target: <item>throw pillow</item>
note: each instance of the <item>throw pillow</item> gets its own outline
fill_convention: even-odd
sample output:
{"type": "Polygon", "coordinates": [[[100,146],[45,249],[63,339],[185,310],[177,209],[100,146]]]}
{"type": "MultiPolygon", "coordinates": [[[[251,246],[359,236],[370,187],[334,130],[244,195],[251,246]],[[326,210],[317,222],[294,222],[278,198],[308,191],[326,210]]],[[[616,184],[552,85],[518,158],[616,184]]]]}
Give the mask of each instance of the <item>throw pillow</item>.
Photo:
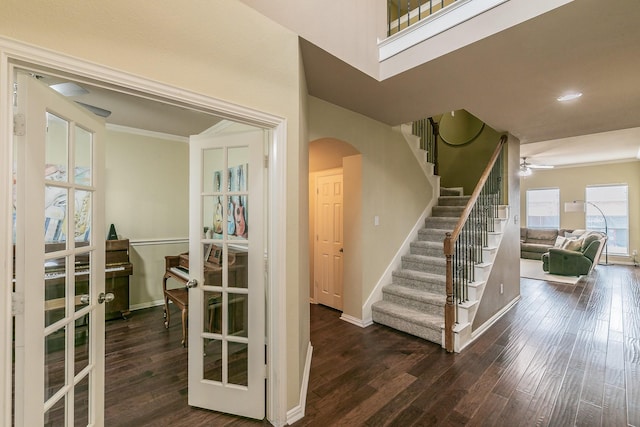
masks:
{"type": "Polygon", "coordinates": [[[574,239],[578,238],[584,234],[584,231],[580,230],[577,230],[573,232],[565,232],[565,233],[564,237],[570,239],[574,239]]]}
{"type": "Polygon", "coordinates": [[[558,248],[562,248],[564,244],[567,239],[565,237],[559,236],[558,236],[554,244],[554,247],[558,248]]]}
{"type": "Polygon", "coordinates": [[[574,251],[578,251],[582,248],[583,239],[567,239],[564,244],[562,248],[563,249],[574,251]]]}

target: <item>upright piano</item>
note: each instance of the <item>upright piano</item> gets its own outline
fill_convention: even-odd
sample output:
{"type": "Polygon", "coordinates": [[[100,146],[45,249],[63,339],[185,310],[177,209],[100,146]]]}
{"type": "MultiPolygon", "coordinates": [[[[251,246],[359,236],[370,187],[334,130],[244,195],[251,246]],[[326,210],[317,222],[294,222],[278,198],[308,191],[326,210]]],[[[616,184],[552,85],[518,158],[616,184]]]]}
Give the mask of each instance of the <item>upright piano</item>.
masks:
{"type": "MultiPolygon", "coordinates": [[[[129,277],[133,272],[133,268],[129,258],[129,239],[124,240],[107,240],[105,255],[105,293],[114,293],[114,300],[108,303],[105,308],[105,316],[107,320],[124,317],[130,314],[129,299],[129,277]]],[[[64,265],[58,265],[53,261],[45,264],[45,308],[49,316],[55,316],[54,311],[64,307],[65,287],[65,270],[64,265]]],[[[76,257],[75,262],[75,291],[76,305],[83,305],[83,295],[88,293],[89,289],[88,277],[89,269],[89,259],[87,253],[76,257]]],[[[49,252],[64,249],[64,244],[47,244],[45,250],[49,252]]]]}
{"type": "MultiPolygon", "coordinates": [[[[129,276],[133,273],[133,268],[129,258],[129,240],[107,240],[106,244],[105,293],[114,293],[114,300],[105,305],[105,319],[113,319],[130,315],[129,300],[129,276]]],[[[45,325],[51,325],[65,316],[66,276],[64,267],[65,258],[61,258],[49,260],[45,265],[45,325]]],[[[74,292],[76,310],[89,303],[86,299],[89,289],[89,254],[84,254],[75,257],[75,281],[74,292]]],[[[65,349],[64,330],[59,330],[50,335],[46,343],[46,352],[49,353],[65,349]]],[[[86,316],[75,321],[75,346],[85,345],[87,341],[88,327],[86,316]]],[[[53,243],[45,245],[45,251],[49,253],[65,249],[65,243],[53,243]]],[[[15,271],[15,245],[14,247],[14,273],[15,271]]]]}

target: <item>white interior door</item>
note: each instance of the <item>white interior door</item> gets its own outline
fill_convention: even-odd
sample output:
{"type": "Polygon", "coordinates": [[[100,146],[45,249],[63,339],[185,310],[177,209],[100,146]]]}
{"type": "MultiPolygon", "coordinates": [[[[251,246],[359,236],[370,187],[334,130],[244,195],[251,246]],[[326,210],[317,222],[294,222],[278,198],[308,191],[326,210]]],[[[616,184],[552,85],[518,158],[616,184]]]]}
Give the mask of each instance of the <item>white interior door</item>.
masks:
{"type": "Polygon", "coordinates": [[[189,349],[188,400],[190,405],[262,420],[265,414],[265,319],[264,198],[264,131],[242,125],[228,125],[223,123],[200,135],[190,137],[190,193],[189,272],[193,287],[189,290],[189,322],[188,341],[189,349]]]}
{"type": "Polygon", "coordinates": [[[19,426],[57,426],[104,425],[104,305],[99,304],[104,288],[105,237],[102,174],[104,123],[95,116],[38,81],[30,75],[18,73],[17,100],[15,111],[15,238],[15,275],[14,288],[16,304],[15,315],[15,424],[19,426]]]}
{"type": "Polygon", "coordinates": [[[341,169],[321,172],[316,177],[317,190],[316,211],[316,236],[314,269],[316,297],[317,302],[339,310],[343,310],[343,247],[344,243],[343,234],[343,175],[341,169]]]}

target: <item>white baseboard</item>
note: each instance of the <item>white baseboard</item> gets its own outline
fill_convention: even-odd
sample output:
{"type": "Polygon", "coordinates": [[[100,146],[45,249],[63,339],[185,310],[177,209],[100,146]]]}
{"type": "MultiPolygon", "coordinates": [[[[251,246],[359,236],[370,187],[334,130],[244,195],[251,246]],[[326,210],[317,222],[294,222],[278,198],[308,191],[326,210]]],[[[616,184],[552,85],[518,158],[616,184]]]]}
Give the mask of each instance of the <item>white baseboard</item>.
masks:
{"type": "Polygon", "coordinates": [[[310,341],[308,347],[305,364],[302,381],[300,394],[299,401],[299,405],[298,405],[287,412],[287,424],[290,425],[303,418],[305,414],[306,401],[309,379],[313,348],[310,341]]]}
{"type": "Polygon", "coordinates": [[[360,327],[364,328],[372,324],[372,319],[367,322],[363,320],[343,313],[340,317],[340,319],[347,322],[360,327]]]}

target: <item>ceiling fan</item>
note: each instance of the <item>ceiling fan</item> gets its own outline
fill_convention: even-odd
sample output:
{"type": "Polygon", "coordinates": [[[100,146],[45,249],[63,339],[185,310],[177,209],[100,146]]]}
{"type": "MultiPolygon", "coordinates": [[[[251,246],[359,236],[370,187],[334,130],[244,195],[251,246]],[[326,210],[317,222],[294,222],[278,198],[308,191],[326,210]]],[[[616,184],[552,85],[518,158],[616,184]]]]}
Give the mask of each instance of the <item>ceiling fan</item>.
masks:
{"type": "Polygon", "coordinates": [[[532,174],[532,169],[550,169],[554,167],[555,166],[549,165],[544,165],[534,164],[527,162],[527,157],[522,157],[521,164],[520,162],[519,175],[522,176],[528,176],[532,174]]]}
{"type": "MultiPolygon", "coordinates": [[[[74,97],[90,93],[87,89],[73,82],[60,82],[62,83],[52,84],[49,85],[52,89],[65,96],[70,97],[74,97]]],[[[76,103],[97,115],[104,118],[111,116],[111,111],[75,100],[76,103]]]]}

